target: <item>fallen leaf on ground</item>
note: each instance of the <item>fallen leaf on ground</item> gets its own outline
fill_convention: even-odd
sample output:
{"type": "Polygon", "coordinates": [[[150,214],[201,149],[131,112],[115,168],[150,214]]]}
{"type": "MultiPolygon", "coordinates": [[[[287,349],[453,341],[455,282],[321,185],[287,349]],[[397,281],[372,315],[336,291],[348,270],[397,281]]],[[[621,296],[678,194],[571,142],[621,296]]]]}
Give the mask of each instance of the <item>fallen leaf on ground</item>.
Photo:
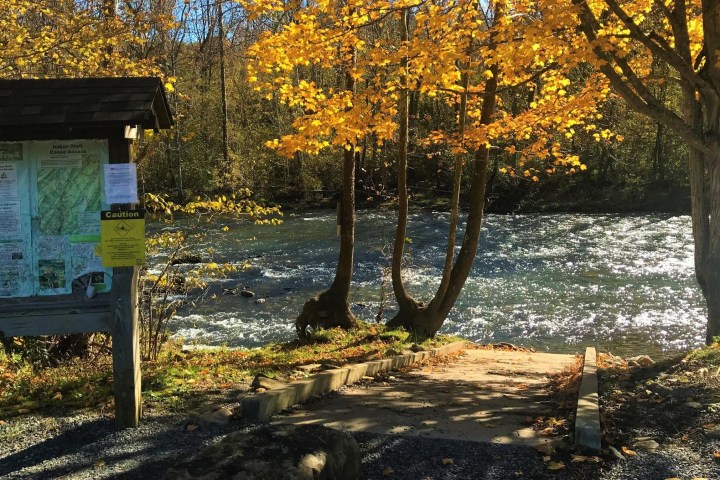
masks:
{"type": "Polygon", "coordinates": [[[383,471],[383,475],[386,476],[391,476],[394,472],[394,470],[390,467],[386,467],[383,471]]]}
{"type": "Polygon", "coordinates": [[[454,465],[454,462],[453,458],[443,458],[442,461],[443,465],[454,465]]]}
{"type": "Polygon", "coordinates": [[[190,424],[187,425],[186,429],[189,431],[193,431],[197,429],[199,425],[190,423],[190,424]]]}
{"type": "Polygon", "coordinates": [[[624,446],[621,449],[624,454],[630,456],[636,456],[637,454],[636,452],[624,446]]]}
{"type": "Polygon", "coordinates": [[[572,457],[571,463],[579,463],[587,461],[589,459],[587,456],[571,454],[571,459],[572,457]]]}
{"type": "Polygon", "coordinates": [[[553,461],[548,464],[547,468],[550,470],[559,470],[565,468],[565,463],[561,461],[553,461]]]}
{"type": "Polygon", "coordinates": [[[550,462],[552,458],[548,455],[542,458],[544,462],[550,462]]]}
{"type": "Polygon", "coordinates": [[[53,397],[52,400],[56,401],[61,400],[62,400],[63,396],[61,392],[57,392],[53,397]]]}
{"type": "Polygon", "coordinates": [[[713,453],[713,457],[717,459],[720,459],[720,451],[717,451],[713,453]]]}
{"type": "Polygon", "coordinates": [[[101,468],[105,466],[106,465],[106,461],[104,459],[100,459],[94,462],[94,466],[97,468],[101,468]]]}

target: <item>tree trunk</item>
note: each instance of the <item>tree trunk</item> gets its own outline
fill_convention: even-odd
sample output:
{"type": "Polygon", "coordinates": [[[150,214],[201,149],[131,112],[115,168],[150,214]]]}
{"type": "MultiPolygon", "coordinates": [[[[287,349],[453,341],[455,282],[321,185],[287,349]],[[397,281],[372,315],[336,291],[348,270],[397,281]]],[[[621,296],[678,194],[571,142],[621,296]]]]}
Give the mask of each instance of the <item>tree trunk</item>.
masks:
{"type": "MultiPolygon", "coordinates": [[[[443,274],[438,290],[427,306],[414,300],[405,303],[405,308],[398,298],[400,309],[397,315],[387,323],[390,328],[402,327],[410,331],[419,338],[433,337],[441,327],[459,295],[469,274],[478,248],[484,208],[488,169],[489,148],[483,146],[476,151],[470,194],[470,207],[462,246],[457,258],[454,257],[462,163],[463,159],[460,155],[456,156],[453,189],[451,219],[443,274]]],[[[494,114],[499,70],[495,63],[490,69],[494,75],[485,82],[482,109],[479,123],[485,125],[490,123],[494,114]]],[[[460,140],[464,137],[467,102],[467,91],[469,83],[469,72],[464,72],[461,78],[461,84],[464,89],[459,111],[458,132],[460,140]]],[[[493,18],[497,20],[500,13],[496,4],[493,18]]],[[[400,237],[396,236],[396,248],[400,237]]],[[[407,205],[403,211],[407,216],[407,205]]],[[[400,217],[398,225],[404,220],[400,217]]]]}
{"type": "Polygon", "coordinates": [[[230,164],[229,154],[228,133],[228,118],[227,97],[226,78],[225,51],[224,47],[225,39],[224,23],[222,5],[222,0],[217,1],[218,32],[220,69],[221,119],[222,135],[223,173],[224,177],[221,181],[221,185],[228,190],[231,187],[230,182],[232,175],[232,168],[230,164]]]}
{"type": "MultiPolygon", "coordinates": [[[[347,144],[343,153],[343,186],[340,213],[340,245],[339,258],[333,283],[328,290],[306,302],[300,315],[296,320],[296,331],[300,339],[305,340],[309,337],[308,326],[314,329],[339,327],[347,329],[352,328],[356,323],[356,319],[351,311],[348,302],[353,270],[354,250],[355,204],[355,184],[356,144],[347,144]]],[[[355,81],[352,75],[353,68],[356,61],[356,52],[352,51],[352,64],[348,66],[345,72],[345,90],[355,92],[355,81]]]]}
{"type": "MultiPolygon", "coordinates": [[[[426,338],[433,337],[441,327],[459,295],[469,274],[478,249],[485,202],[485,197],[488,173],[489,148],[483,146],[477,150],[472,175],[472,181],[469,199],[470,209],[467,220],[462,246],[450,273],[447,285],[441,295],[436,294],[427,306],[416,303],[413,308],[402,311],[387,324],[392,328],[402,327],[412,332],[419,338],[426,338]]],[[[496,64],[491,67],[494,76],[486,81],[480,120],[480,124],[490,124],[495,110],[498,69],[496,64]]]]}
{"type": "MultiPolygon", "coordinates": [[[[391,277],[393,289],[399,308],[398,316],[412,316],[422,306],[407,293],[402,278],[402,263],[404,255],[404,247],[407,230],[408,211],[409,205],[407,182],[409,130],[409,89],[407,84],[408,66],[409,59],[405,55],[401,60],[401,66],[404,72],[401,80],[403,87],[399,93],[398,110],[399,123],[398,134],[398,175],[397,179],[398,199],[398,218],[394,242],[391,269],[391,277]]],[[[400,34],[402,43],[408,41],[408,10],[404,8],[401,13],[400,34]]],[[[391,320],[391,324],[395,321],[391,320]]]]}
{"type": "Polygon", "coordinates": [[[705,200],[709,204],[706,212],[709,216],[707,223],[707,244],[704,261],[704,285],[701,284],[708,306],[708,317],[706,341],[710,345],[715,337],[720,336],[720,47],[720,0],[702,0],[703,26],[706,55],[705,65],[703,69],[712,88],[710,91],[701,91],[706,114],[705,137],[710,145],[711,154],[705,154],[705,162],[708,184],[705,200]]]}
{"type": "MultiPolygon", "coordinates": [[[[707,169],[706,177],[708,182],[706,201],[709,205],[709,219],[705,225],[703,221],[703,226],[707,225],[708,233],[696,239],[696,248],[699,239],[707,238],[707,247],[702,253],[701,266],[696,265],[696,273],[708,306],[708,317],[706,337],[706,344],[712,344],[715,338],[720,336],[720,151],[712,157],[705,157],[707,169]]],[[[695,201],[695,194],[693,193],[693,204],[695,201]]],[[[720,131],[715,138],[719,138],[720,131]]],[[[698,258],[696,254],[696,263],[698,258]]]]}

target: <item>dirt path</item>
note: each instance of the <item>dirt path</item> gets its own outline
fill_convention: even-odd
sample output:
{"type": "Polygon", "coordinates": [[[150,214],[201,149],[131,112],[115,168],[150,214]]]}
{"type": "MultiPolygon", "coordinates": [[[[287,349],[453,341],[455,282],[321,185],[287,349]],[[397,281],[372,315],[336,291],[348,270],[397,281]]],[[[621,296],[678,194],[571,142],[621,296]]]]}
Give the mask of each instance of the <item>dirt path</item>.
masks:
{"type": "Polygon", "coordinates": [[[391,376],[384,382],[372,382],[351,387],[309,403],[289,413],[273,417],[272,423],[312,424],[319,423],[332,427],[351,431],[384,434],[399,434],[424,437],[518,445],[536,445],[545,441],[532,428],[527,418],[550,414],[550,398],[545,388],[550,376],[574,364],[577,358],[573,355],[566,355],[512,351],[469,349],[450,362],[428,364],[421,368],[391,376]]]}

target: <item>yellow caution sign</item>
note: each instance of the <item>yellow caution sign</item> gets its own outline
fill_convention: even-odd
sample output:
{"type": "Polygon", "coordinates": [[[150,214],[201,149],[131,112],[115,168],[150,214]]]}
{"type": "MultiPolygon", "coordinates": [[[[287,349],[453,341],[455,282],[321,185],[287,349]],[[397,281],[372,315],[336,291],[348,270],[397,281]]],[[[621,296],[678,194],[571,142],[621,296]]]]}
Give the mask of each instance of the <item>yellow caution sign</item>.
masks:
{"type": "Polygon", "coordinates": [[[107,267],[126,267],[143,265],[145,261],[145,212],[140,210],[127,210],[123,211],[101,211],[101,236],[102,266],[107,267]]]}

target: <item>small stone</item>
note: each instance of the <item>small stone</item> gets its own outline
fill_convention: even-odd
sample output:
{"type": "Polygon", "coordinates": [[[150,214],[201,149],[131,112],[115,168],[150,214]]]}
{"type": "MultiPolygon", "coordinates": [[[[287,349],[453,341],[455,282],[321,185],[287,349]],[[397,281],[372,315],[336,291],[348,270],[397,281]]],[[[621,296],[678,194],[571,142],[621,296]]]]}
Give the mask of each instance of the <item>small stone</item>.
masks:
{"type": "Polygon", "coordinates": [[[672,389],[661,384],[657,383],[653,383],[647,386],[648,390],[649,390],[654,393],[664,397],[670,396],[672,393],[672,389]]]}
{"type": "Polygon", "coordinates": [[[659,444],[655,440],[651,439],[644,439],[634,443],[633,446],[635,449],[640,450],[653,451],[659,448],[659,444]]]}
{"type": "Polygon", "coordinates": [[[244,289],[240,292],[243,297],[245,297],[250,298],[255,297],[255,293],[249,290],[244,289]]]}
{"type": "Polygon", "coordinates": [[[296,367],[296,369],[302,371],[306,373],[314,373],[319,371],[323,369],[321,364],[315,364],[317,363],[313,364],[303,365],[296,367]]]}
{"type": "Polygon", "coordinates": [[[415,343],[411,345],[410,349],[414,352],[418,352],[423,351],[423,350],[424,349],[417,344],[415,343]]]}
{"type": "Polygon", "coordinates": [[[647,367],[652,365],[655,363],[649,356],[645,355],[638,356],[627,359],[628,363],[636,365],[640,367],[647,367]]]}
{"type": "Polygon", "coordinates": [[[610,452],[616,459],[621,460],[626,460],[622,453],[614,447],[613,446],[609,446],[608,448],[610,452]]]}
{"type": "Polygon", "coordinates": [[[399,354],[396,350],[392,349],[387,349],[384,354],[386,357],[390,357],[399,355],[399,354]]]}
{"type": "Polygon", "coordinates": [[[261,374],[256,375],[256,376],[251,384],[251,388],[257,392],[261,388],[268,390],[277,389],[285,387],[288,383],[273,379],[261,374]]]}
{"type": "Polygon", "coordinates": [[[255,300],[255,304],[264,304],[266,301],[266,299],[262,298],[260,298],[255,300]]]}
{"type": "Polygon", "coordinates": [[[200,255],[188,253],[184,253],[179,255],[170,261],[170,265],[188,264],[198,264],[203,262],[202,258],[200,255]]]}
{"type": "Polygon", "coordinates": [[[360,380],[362,381],[371,382],[375,380],[375,378],[371,376],[362,376],[360,380]]]}

